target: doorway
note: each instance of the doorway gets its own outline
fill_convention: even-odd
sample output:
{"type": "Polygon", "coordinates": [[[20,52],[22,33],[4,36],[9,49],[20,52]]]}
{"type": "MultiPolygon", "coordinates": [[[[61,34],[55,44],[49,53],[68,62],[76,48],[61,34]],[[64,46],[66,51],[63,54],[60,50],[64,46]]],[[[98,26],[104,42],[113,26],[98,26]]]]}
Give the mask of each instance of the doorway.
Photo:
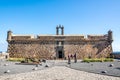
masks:
{"type": "Polygon", "coordinates": [[[63,58],[63,56],[64,56],[62,51],[58,51],[58,58],[63,58]]]}

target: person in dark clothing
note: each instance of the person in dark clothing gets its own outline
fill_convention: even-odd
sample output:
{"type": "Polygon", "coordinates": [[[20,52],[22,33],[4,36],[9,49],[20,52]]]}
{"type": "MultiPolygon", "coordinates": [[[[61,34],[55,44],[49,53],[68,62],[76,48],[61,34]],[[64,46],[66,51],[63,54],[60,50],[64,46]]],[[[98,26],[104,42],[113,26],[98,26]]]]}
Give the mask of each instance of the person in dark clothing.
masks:
{"type": "Polygon", "coordinates": [[[76,64],[77,60],[77,57],[75,52],[74,57],[74,61],[76,64]]]}
{"type": "Polygon", "coordinates": [[[71,64],[70,54],[69,56],[68,54],[68,64],[71,64]]]}

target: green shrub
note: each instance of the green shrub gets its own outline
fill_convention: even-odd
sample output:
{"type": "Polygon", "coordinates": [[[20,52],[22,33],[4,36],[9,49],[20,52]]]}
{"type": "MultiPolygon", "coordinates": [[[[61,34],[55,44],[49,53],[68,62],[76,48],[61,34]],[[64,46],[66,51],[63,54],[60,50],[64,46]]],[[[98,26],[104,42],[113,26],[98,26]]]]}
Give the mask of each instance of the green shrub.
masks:
{"type": "Polygon", "coordinates": [[[113,58],[105,58],[104,60],[105,62],[109,62],[110,60],[110,62],[114,61],[113,58]]]}
{"type": "Polygon", "coordinates": [[[19,62],[26,60],[23,58],[9,58],[7,61],[19,62]]]}
{"type": "Polygon", "coordinates": [[[94,58],[88,59],[90,58],[87,58],[83,59],[83,62],[110,62],[114,60],[111,58],[94,58]]]}

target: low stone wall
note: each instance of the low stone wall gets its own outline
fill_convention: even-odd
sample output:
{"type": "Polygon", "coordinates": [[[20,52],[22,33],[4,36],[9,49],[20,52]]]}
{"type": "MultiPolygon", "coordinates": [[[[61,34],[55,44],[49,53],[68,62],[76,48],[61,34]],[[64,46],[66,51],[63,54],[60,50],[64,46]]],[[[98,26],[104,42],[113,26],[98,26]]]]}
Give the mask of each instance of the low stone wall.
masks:
{"type": "Polygon", "coordinates": [[[112,57],[116,59],[120,59],[120,54],[112,54],[112,57]]]}
{"type": "Polygon", "coordinates": [[[9,54],[7,53],[0,53],[0,59],[8,59],[9,58],[9,54]]]}

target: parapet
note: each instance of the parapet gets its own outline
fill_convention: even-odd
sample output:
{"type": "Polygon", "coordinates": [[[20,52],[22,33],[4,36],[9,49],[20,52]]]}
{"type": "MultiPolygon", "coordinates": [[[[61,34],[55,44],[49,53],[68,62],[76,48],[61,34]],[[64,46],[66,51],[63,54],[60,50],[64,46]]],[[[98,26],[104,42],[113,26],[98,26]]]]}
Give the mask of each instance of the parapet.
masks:
{"type": "Polygon", "coordinates": [[[11,39],[16,40],[22,40],[29,39],[33,39],[34,37],[34,35],[13,35],[12,34],[11,39]]]}
{"type": "Polygon", "coordinates": [[[99,40],[97,39],[101,40],[105,40],[103,39],[107,40],[108,36],[106,35],[87,35],[87,39],[94,40],[99,40]]]}
{"type": "Polygon", "coordinates": [[[37,35],[35,38],[35,35],[24,35],[16,34],[12,34],[12,31],[8,31],[7,37],[7,41],[16,40],[64,40],[69,41],[69,40],[73,41],[71,40],[75,41],[79,41],[84,40],[88,41],[91,40],[89,41],[94,40],[109,40],[107,41],[112,42],[112,31],[109,31],[108,34],[100,35],[86,35],[88,36],[76,34],[74,35],[75,34],[63,35],[54,35],[50,34],[52,35],[48,34],[42,35],[37,35]]]}

